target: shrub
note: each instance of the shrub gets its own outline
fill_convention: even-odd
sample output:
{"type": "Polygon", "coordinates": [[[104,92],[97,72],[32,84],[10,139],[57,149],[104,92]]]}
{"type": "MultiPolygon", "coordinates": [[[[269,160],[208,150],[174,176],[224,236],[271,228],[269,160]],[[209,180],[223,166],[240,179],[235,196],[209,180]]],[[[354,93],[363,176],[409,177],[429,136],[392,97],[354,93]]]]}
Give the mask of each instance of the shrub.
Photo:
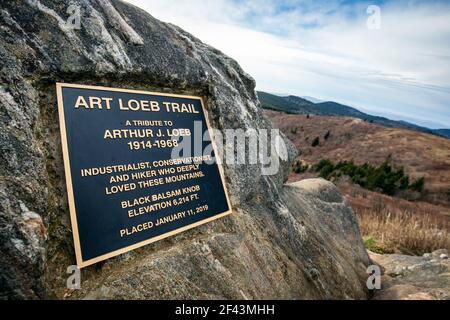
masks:
{"type": "Polygon", "coordinates": [[[319,161],[319,162],[315,167],[316,171],[321,171],[323,167],[328,166],[332,166],[334,167],[333,163],[328,159],[323,159],[319,161]]]}
{"type": "Polygon", "coordinates": [[[315,147],[319,145],[320,141],[319,137],[316,137],[313,141],[311,145],[313,147],[315,147]]]}
{"type": "Polygon", "coordinates": [[[424,187],[424,179],[422,176],[421,178],[417,180],[409,186],[409,189],[413,191],[416,191],[420,193],[423,191],[424,187]]]}
{"type": "Polygon", "coordinates": [[[364,243],[365,248],[373,252],[380,254],[387,254],[395,252],[391,249],[392,248],[387,247],[381,242],[377,239],[371,236],[366,236],[368,237],[363,237],[364,243]]]}
{"type": "Polygon", "coordinates": [[[316,171],[319,172],[319,176],[325,179],[329,179],[330,174],[334,171],[334,167],[333,163],[329,160],[327,159],[323,159],[325,160],[321,160],[316,166],[316,171]]]}
{"type": "Polygon", "coordinates": [[[293,171],[294,172],[298,174],[305,172],[309,167],[307,164],[304,165],[303,166],[301,161],[296,161],[294,164],[292,169],[293,171]]]}
{"type": "Polygon", "coordinates": [[[406,190],[408,188],[409,184],[409,178],[408,176],[404,176],[399,179],[399,189],[402,190],[406,190]]]}
{"type": "Polygon", "coordinates": [[[316,167],[316,172],[319,172],[319,176],[328,179],[345,175],[350,177],[353,183],[370,190],[379,191],[389,195],[392,195],[402,190],[409,189],[413,191],[422,192],[424,187],[424,178],[419,179],[410,185],[409,182],[409,178],[404,172],[403,168],[395,169],[385,162],[379,166],[373,166],[369,164],[357,165],[352,161],[344,161],[338,162],[335,166],[328,158],[320,161],[316,167]]]}

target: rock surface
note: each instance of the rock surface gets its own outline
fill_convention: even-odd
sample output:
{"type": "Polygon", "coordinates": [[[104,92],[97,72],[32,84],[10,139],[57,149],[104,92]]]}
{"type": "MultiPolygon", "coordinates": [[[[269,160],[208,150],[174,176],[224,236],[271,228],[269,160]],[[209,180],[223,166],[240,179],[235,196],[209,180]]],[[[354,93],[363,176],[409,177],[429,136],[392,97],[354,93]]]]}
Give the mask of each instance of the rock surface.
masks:
{"type": "Polygon", "coordinates": [[[381,300],[449,300],[450,298],[450,262],[448,258],[448,250],[442,249],[433,252],[425,254],[421,257],[395,254],[385,254],[383,255],[370,252],[369,255],[372,260],[383,268],[384,273],[381,279],[382,288],[374,294],[374,299],[381,300]]]}
{"type": "Polygon", "coordinates": [[[271,125],[261,112],[255,92],[255,81],[243,71],[236,62],[175,26],[158,21],[140,9],[120,1],[88,0],[57,1],[53,0],[2,1],[0,8],[0,273],[0,298],[161,298],[348,298],[363,299],[367,297],[365,269],[369,262],[354,215],[333,184],[320,179],[285,185],[290,163],[297,152],[287,139],[287,156],[278,173],[270,176],[262,175],[263,165],[224,165],[225,175],[234,211],[232,215],[120,256],[83,269],[81,289],[73,291],[66,290],[67,267],[75,263],[65,186],[56,102],[55,81],[198,95],[204,96],[211,124],[216,129],[270,129],[271,125]],[[67,24],[69,4],[81,6],[81,29],[73,29],[67,24]]]}

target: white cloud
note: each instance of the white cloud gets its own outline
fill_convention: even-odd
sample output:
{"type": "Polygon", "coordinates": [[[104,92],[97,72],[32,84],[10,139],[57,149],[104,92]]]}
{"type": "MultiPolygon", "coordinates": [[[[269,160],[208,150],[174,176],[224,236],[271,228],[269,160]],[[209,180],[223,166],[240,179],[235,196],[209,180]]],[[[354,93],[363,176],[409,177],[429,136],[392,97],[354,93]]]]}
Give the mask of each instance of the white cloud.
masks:
{"type": "Polygon", "coordinates": [[[284,1],[281,6],[276,0],[251,0],[240,2],[229,0],[202,1],[198,0],[161,1],[127,0],[144,9],[158,19],[176,24],[205,42],[217,48],[237,60],[246,71],[256,79],[258,89],[273,92],[286,92],[302,96],[306,95],[348,104],[375,113],[403,116],[416,122],[437,127],[450,127],[450,5],[437,2],[421,3],[415,2],[389,2],[381,7],[381,30],[368,30],[366,26],[366,4],[342,4],[338,1],[305,1],[299,6],[296,1],[284,1]]]}

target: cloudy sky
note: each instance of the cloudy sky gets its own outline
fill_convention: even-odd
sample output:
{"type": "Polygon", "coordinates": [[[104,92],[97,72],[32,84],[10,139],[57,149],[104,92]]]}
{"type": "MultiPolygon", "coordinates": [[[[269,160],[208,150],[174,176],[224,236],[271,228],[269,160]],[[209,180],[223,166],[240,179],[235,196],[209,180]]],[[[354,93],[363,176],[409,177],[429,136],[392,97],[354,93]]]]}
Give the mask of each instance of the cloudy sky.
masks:
{"type": "Polygon", "coordinates": [[[288,0],[209,0],[126,0],[144,9],[157,18],[177,25],[237,60],[244,69],[256,79],[257,89],[274,93],[313,97],[323,100],[331,100],[350,105],[369,113],[412,122],[434,128],[450,128],[450,1],[400,1],[288,0]],[[370,5],[379,6],[379,20],[376,9],[370,5]]]}

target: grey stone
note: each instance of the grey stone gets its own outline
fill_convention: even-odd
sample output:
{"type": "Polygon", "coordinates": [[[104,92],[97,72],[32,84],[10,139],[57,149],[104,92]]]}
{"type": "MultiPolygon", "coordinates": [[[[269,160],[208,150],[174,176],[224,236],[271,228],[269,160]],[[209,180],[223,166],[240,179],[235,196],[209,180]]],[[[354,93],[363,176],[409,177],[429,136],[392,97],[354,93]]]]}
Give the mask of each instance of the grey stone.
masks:
{"type": "MultiPolygon", "coordinates": [[[[446,300],[450,299],[450,263],[448,259],[444,259],[440,260],[423,257],[394,254],[385,254],[383,255],[370,252],[370,258],[376,263],[381,266],[384,271],[381,283],[383,289],[375,292],[374,299],[379,300],[404,299],[409,300],[423,299],[430,300],[446,300]],[[401,277],[395,274],[401,269],[401,277]]],[[[437,251],[442,253],[442,250],[437,251]]]]}
{"type": "Polygon", "coordinates": [[[13,0],[1,2],[0,14],[0,298],[67,298],[104,299],[224,298],[236,299],[269,298],[344,298],[363,299],[367,297],[365,269],[369,262],[355,216],[332,183],[319,179],[284,186],[296,150],[286,138],[288,157],[276,175],[262,176],[262,165],[224,165],[225,175],[233,207],[233,215],[83,269],[81,290],[66,290],[67,268],[75,262],[65,186],[55,89],[55,81],[197,95],[203,95],[212,127],[219,129],[271,129],[272,125],[262,114],[255,90],[255,82],[235,61],[175,26],[158,21],[142,10],[120,1],[88,0],[57,1],[53,0],[13,0]],[[74,29],[66,24],[68,4],[81,6],[81,30],[74,29]]]}
{"type": "Polygon", "coordinates": [[[431,254],[433,258],[439,258],[442,254],[447,255],[449,254],[447,253],[449,253],[447,249],[440,249],[433,251],[431,254]]]}

